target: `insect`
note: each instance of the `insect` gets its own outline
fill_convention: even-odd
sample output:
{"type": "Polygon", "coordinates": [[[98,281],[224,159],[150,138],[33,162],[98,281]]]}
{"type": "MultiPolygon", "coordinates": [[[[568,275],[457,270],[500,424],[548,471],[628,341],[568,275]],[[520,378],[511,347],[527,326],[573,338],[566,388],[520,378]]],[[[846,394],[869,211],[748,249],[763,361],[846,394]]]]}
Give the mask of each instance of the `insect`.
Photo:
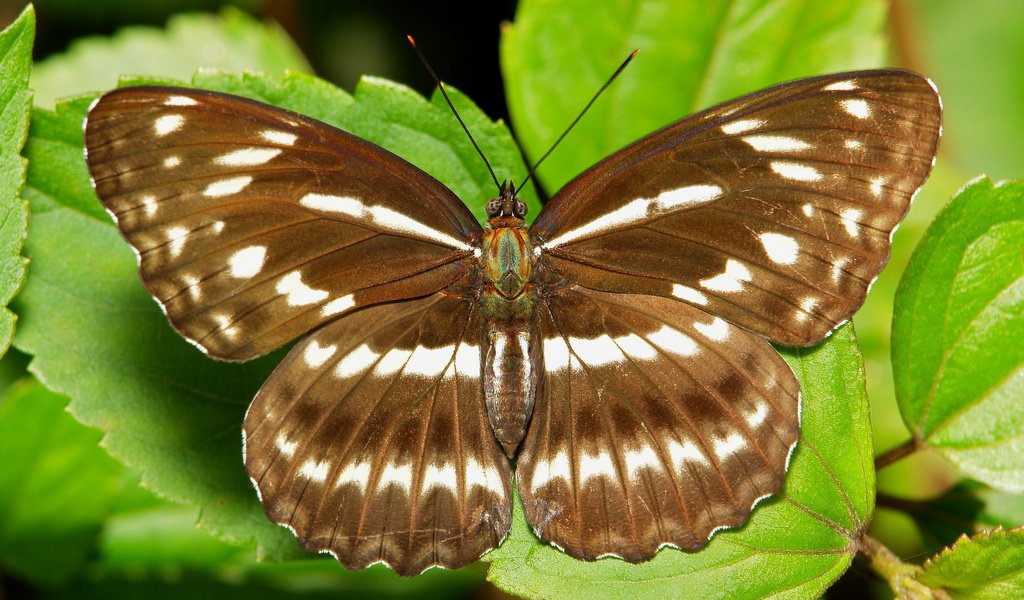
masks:
{"type": "Polygon", "coordinates": [[[855,312],[889,257],[890,237],[932,167],[940,134],[941,105],[932,83],[911,71],[871,70],[808,78],[774,86],[682,119],[610,155],[563,187],[527,227],[526,206],[507,183],[489,203],[484,227],[442,183],[390,152],[336,128],[292,112],[233,96],[177,87],[128,87],[105,94],[90,108],[85,127],[86,156],[96,192],[139,257],[142,280],[179,333],[215,359],[249,360],[303,336],[258,392],[244,419],[245,464],[271,520],[289,526],[306,548],[330,553],[351,569],[382,562],[401,574],[416,574],[432,566],[459,567],[500,544],[510,530],[514,484],[535,534],[576,558],[612,556],[639,563],[666,546],[699,550],[717,529],[743,524],[758,500],[779,490],[799,434],[799,383],[769,341],[800,346],[820,341],[855,312]]]}

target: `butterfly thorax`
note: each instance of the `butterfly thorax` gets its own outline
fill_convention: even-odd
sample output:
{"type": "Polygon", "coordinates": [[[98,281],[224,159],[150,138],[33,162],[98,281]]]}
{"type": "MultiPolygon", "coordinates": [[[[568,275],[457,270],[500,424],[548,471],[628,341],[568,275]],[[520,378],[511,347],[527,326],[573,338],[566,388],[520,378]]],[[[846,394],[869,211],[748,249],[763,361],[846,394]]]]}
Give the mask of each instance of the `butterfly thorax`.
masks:
{"type": "Polygon", "coordinates": [[[533,408],[538,374],[533,366],[539,364],[539,344],[535,343],[533,270],[534,254],[524,219],[526,208],[523,202],[515,198],[511,188],[503,185],[499,196],[486,205],[489,218],[481,243],[481,267],[484,283],[480,298],[484,316],[483,347],[485,361],[483,383],[488,415],[493,431],[509,457],[513,456],[524,436],[533,408]]]}

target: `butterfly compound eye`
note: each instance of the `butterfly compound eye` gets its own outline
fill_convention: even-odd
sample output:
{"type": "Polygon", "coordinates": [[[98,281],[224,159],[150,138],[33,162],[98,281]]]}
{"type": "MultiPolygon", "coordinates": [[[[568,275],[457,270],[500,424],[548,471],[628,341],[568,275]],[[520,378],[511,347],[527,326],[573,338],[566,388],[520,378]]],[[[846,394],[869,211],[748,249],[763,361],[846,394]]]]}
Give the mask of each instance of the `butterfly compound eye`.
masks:
{"type": "Polygon", "coordinates": [[[485,209],[488,216],[490,217],[494,217],[498,215],[501,209],[501,201],[499,198],[495,198],[488,201],[485,209]]]}
{"type": "Polygon", "coordinates": [[[526,216],[528,209],[526,203],[521,200],[516,199],[514,206],[514,213],[516,217],[522,218],[526,216]]]}

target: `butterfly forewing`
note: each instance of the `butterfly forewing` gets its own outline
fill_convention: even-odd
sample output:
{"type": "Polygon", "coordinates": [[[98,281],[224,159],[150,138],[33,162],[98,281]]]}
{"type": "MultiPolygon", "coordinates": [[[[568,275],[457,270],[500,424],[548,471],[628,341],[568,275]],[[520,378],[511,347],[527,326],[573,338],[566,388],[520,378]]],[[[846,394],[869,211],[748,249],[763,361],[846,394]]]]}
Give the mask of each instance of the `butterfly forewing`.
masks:
{"type": "Polygon", "coordinates": [[[223,94],[176,88],[132,87],[105,94],[90,111],[85,130],[87,160],[98,195],[138,254],[143,281],[181,333],[216,358],[242,360],[263,354],[326,320],[368,304],[424,295],[449,285],[475,264],[473,241],[482,230],[467,208],[445,186],[395,155],[347,133],[295,113],[223,94]]]}
{"type": "Polygon", "coordinates": [[[562,189],[539,216],[530,231],[541,244],[543,264],[552,275],[595,289],[655,294],[682,300],[787,345],[815,343],[851,315],[862,303],[870,285],[887,261],[891,235],[932,166],[940,130],[941,106],[930,81],[910,72],[886,70],[846,73],[793,81],[726,103],[668,126],[602,161],[562,189]]]}
{"type": "Polygon", "coordinates": [[[742,524],[757,500],[778,490],[798,434],[799,388],[791,370],[766,340],[697,309],[667,298],[605,293],[576,288],[549,297],[539,316],[544,348],[544,385],[517,466],[517,479],[527,518],[537,534],[578,558],[592,559],[611,554],[633,561],[647,560],[664,544],[691,550],[704,546],[715,529],[742,524]]]}
{"type": "Polygon", "coordinates": [[[325,326],[294,348],[259,392],[245,418],[246,465],[271,519],[291,527],[307,549],[332,552],[343,564],[356,569],[381,561],[403,574],[416,574],[431,566],[457,567],[474,560],[505,538],[511,523],[511,469],[490,428],[484,407],[480,374],[480,312],[474,301],[438,293],[419,300],[373,306],[325,326]]]}

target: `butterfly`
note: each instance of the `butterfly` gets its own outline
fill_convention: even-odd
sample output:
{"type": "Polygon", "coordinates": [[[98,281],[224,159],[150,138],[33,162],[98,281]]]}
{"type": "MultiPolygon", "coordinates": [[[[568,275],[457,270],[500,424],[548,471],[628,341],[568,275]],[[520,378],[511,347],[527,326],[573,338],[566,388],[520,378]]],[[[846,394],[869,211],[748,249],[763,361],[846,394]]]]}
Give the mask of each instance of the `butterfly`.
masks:
{"type": "Polygon", "coordinates": [[[210,357],[237,362],[257,357],[302,336],[253,399],[243,422],[245,465],[270,519],[290,528],[307,549],[330,553],[350,569],[383,562],[402,575],[467,564],[501,543],[510,530],[514,484],[537,536],[580,560],[612,556],[639,563],[666,546],[697,551],[720,529],[744,524],[757,501],[780,490],[799,432],[800,389],[794,374],[769,342],[804,346],[822,340],[856,311],[888,259],[891,235],[933,166],[940,133],[941,103],[932,82],[906,70],[869,70],[807,78],[771,87],[684,118],[608,156],[562,188],[527,227],[526,206],[508,184],[487,205],[488,222],[482,227],[452,191],[417,167],[363,139],[299,114],[238,97],[179,87],[128,87],[106,93],[91,106],[85,125],[87,160],[97,194],[138,256],[142,281],[178,332],[210,357]]]}

